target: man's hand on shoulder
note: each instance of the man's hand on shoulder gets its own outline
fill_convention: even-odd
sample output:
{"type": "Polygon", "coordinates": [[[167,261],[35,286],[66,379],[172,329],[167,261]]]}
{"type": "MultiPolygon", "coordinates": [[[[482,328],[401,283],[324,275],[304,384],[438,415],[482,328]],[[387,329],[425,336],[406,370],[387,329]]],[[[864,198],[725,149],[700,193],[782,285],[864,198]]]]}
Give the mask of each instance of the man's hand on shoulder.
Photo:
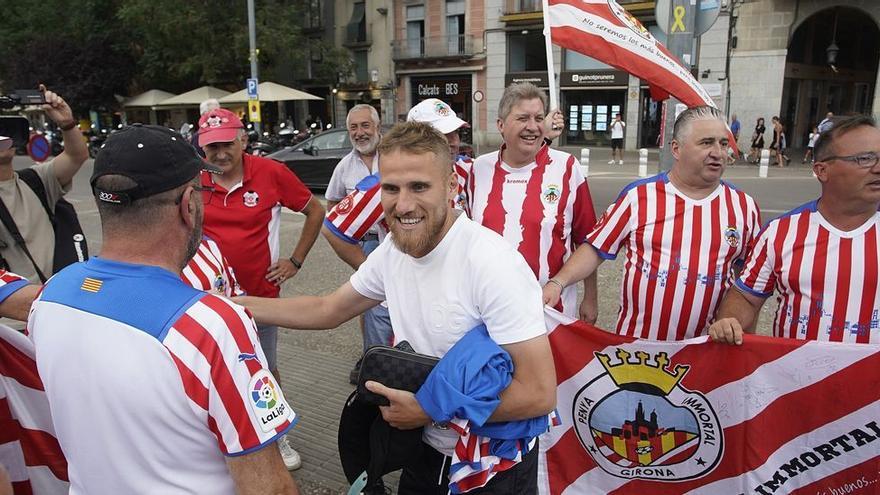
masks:
{"type": "Polygon", "coordinates": [[[415,429],[431,423],[431,418],[427,415],[418,402],[413,393],[406,391],[387,387],[380,383],[373,381],[367,381],[365,384],[366,388],[372,392],[386,397],[392,403],[388,406],[380,406],[380,410],[386,422],[396,428],[403,430],[415,429]]]}

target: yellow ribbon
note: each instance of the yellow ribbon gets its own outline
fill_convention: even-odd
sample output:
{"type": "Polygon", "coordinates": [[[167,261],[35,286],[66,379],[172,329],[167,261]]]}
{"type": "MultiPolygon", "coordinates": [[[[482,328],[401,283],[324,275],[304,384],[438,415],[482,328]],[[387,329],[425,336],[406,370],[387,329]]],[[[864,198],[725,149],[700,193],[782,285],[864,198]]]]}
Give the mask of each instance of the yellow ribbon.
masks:
{"type": "Polygon", "coordinates": [[[684,6],[676,6],[673,11],[674,19],[670,32],[674,33],[678,30],[685,32],[685,27],[683,21],[686,11],[684,6]]]}

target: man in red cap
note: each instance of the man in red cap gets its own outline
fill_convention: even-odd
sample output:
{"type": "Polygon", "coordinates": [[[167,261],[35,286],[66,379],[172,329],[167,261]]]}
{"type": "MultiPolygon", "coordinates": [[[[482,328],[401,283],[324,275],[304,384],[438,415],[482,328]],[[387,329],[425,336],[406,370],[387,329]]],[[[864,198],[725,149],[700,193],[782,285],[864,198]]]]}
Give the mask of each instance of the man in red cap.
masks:
{"type": "MultiPolygon", "coordinates": [[[[281,284],[294,276],[301,268],[320,231],[324,215],[323,207],[292,171],[282,164],[267,158],[254,156],[244,152],[247,136],[241,120],[229,110],[219,108],[205,113],[200,119],[198,132],[200,145],[205,152],[207,161],[223,171],[220,175],[204,173],[201,178],[202,185],[211,189],[203,193],[204,211],[204,232],[217,242],[234,270],[241,286],[249,295],[278,298],[281,284]],[[306,218],[297,245],[290,256],[282,255],[280,249],[280,215],[282,207],[305,214],[306,218]]],[[[261,325],[258,329],[259,339],[267,361],[266,365],[280,382],[276,359],[277,326],[261,325]]],[[[287,469],[297,469],[301,464],[300,455],[288,445],[286,436],[278,441],[287,469]]]]}

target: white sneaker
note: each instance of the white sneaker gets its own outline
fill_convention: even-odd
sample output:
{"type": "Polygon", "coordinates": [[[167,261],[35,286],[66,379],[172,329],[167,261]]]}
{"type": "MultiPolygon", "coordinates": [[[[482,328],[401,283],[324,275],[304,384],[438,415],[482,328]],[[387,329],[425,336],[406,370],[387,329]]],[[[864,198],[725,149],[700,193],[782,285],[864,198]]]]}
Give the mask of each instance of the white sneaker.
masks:
{"type": "Polygon", "coordinates": [[[623,161],[621,160],[619,160],[618,163],[618,165],[623,165],[623,161]]]}
{"type": "Polygon", "coordinates": [[[291,471],[299,469],[302,464],[300,454],[290,446],[287,435],[286,435],[277,440],[278,447],[287,470],[291,471]]]}
{"type": "Polygon", "coordinates": [[[608,162],[609,165],[612,165],[616,162],[613,159],[608,162]]]}

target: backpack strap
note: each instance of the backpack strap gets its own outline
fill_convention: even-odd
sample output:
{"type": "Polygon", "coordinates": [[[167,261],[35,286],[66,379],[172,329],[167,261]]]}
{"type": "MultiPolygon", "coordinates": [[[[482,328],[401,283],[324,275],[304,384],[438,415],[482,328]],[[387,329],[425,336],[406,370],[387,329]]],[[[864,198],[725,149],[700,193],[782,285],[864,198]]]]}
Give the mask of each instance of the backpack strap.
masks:
{"type": "Polygon", "coordinates": [[[46,283],[47,279],[33,258],[27,247],[26,243],[10,213],[4,203],[0,199],[0,221],[2,223],[12,236],[16,244],[25,254],[32,264],[36,272],[42,283],[46,283]]]}
{"type": "Polygon", "coordinates": [[[30,188],[36,195],[40,201],[49,217],[50,222],[54,224],[54,214],[48,203],[48,195],[45,186],[36,171],[29,167],[24,169],[17,171],[19,176],[30,188]]]}

